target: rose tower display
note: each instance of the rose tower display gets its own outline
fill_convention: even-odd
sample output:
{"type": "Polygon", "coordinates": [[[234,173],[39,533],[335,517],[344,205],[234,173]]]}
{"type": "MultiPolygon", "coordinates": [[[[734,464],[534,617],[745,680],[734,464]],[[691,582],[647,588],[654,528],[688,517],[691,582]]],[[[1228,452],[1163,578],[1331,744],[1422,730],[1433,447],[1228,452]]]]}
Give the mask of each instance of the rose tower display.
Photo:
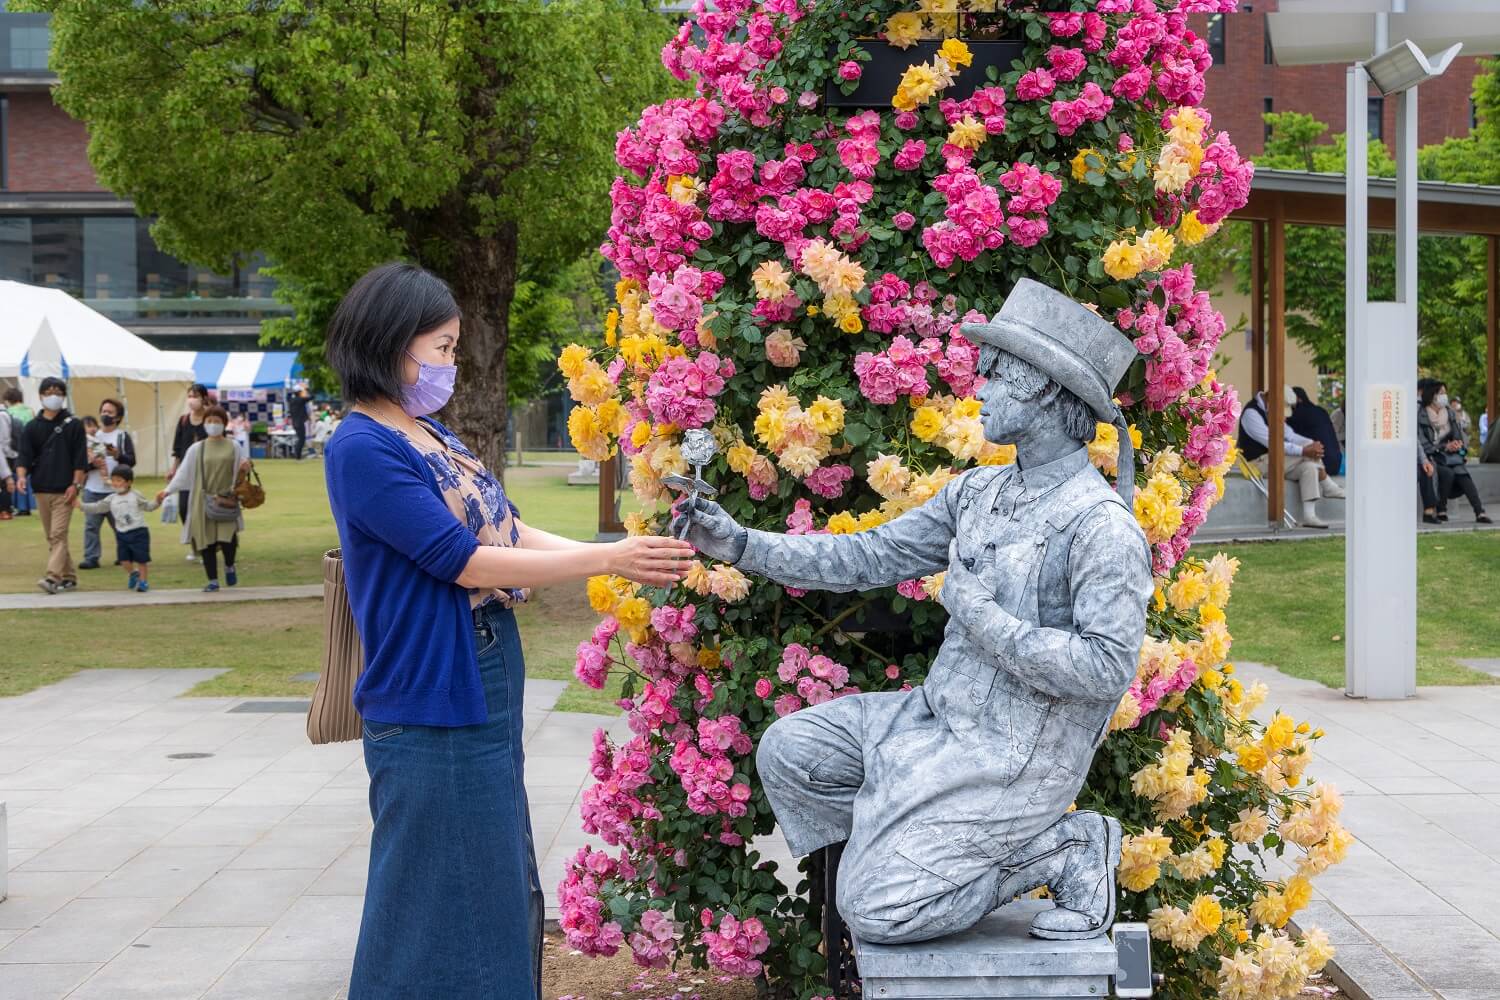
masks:
{"type": "MultiPolygon", "coordinates": [[[[1348,850],[1337,791],[1306,776],[1316,730],[1280,712],[1256,714],[1268,692],[1235,677],[1225,614],[1237,563],[1187,547],[1223,490],[1239,403],[1211,366],[1226,325],[1182,257],[1247,201],[1253,169],[1201,106],[1209,49],[1190,27],[1193,14],[1233,11],[1233,0],[1075,0],[1068,2],[721,0],[684,23],[662,58],[694,91],[649,108],[618,139],[612,222],[602,252],[621,273],[602,351],[572,345],[559,361],[575,402],[568,426],[586,457],[623,461],[645,512],[627,518],[630,531],[666,533],[674,491],[701,482],[741,525],[797,534],[870,532],[927,502],[968,467],[1012,462],[1013,448],[985,440],[979,413],[979,350],[960,329],[992,315],[1021,278],[1033,278],[1087,305],[1131,337],[1140,355],[1115,398],[1127,421],[1098,424],[1088,456],[1112,480],[1125,432],[1136,453],[1133,512],[1150,545],[1155,585],[1135,680],[1119,703],[1076,803],[1124,826],[1118,918],[1148,921],[1167,997],[1290,998],[1332,953],[1321,931],[1288,932],[1288,919],[1310,899],[1311,879],[1348,850]]],[[[773,720],[837,697],[920,685],[943,637],[942,573],[855,595],[801,591],[704,559],[670,592],[595,577],[587,594],[602,623],[578,649],[577,677],[594,688],[619,683],[631,736],[619,744],[598,733],[580,820],[609,847],[580,851],[558,891],[569,944],[601,956],[627,947],[643,966],[679,963],[760,979],[769,995],[803,998],[825,994],[819,891],[762,856],[775,821],[756,772],[754,747],[773,720]]]]}

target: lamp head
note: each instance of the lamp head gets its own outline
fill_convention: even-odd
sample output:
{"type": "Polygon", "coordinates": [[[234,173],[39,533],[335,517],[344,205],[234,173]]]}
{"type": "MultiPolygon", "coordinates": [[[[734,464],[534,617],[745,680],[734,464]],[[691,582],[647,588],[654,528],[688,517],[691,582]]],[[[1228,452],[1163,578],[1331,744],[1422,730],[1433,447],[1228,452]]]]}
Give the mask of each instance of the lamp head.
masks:
{"type": "Polygon", "coordinates": [[[1463,43],[1456,43],[1429,59],[1413,41],[1407,39],[1364,62],[1363,67],[1377,88],[1386,96],[1403,92],[1437,77],[1446,71],[1463,47],[1463,43]]]}

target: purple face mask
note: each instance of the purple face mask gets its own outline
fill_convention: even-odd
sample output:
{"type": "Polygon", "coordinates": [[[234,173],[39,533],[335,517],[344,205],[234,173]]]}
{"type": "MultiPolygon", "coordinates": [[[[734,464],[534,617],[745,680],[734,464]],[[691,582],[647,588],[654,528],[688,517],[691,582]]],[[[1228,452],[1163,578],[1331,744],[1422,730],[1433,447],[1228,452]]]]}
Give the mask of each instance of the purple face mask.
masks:
{"type": "Polygon", "coordinates": [[[453,394],[457,371],[457,365],[433,365],[417,359],[408,351],[406,355],[419,364],[419,373],[416,381],[403,389],[402,408],[410,416],[415,418],[431,414],[445,406],[453,394]]]}

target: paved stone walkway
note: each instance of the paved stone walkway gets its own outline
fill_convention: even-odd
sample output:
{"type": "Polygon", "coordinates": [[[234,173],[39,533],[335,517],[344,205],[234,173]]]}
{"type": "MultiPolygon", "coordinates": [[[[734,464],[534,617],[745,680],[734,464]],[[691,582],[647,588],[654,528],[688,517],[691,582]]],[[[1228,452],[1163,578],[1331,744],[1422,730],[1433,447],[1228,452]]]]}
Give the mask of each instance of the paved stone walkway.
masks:
{"type": "Polygon", "coordinates": [[[1497,1000],[1500,996],[1500,744],[1500,687],[1423,687],[1416,698],[1399,702],[1366,702],[1347,698],[1340,692],[1251,664],[1240,664],[1242,680],[1263,679],[1272,691],[1265,711],[1280,708],[1325,729],[1328,735],[1317,743],[1310,776],[1336,785],[1345,796],[1344,822],[1358,839],[1345,862],[1314,879],[1317,901],[1299,917],[1326,929],[1338,950],[1332,977],[1354,997],[1387,1000],[1440,997],[1444,1000],[1497,1000]]]}
{"type": "Polygon", "coordinates": [[[318,598],[323,597],[323,584],[280,586],[248,586],[222,589],[214,593],[204,593],[198,588],[151,590],[141,595],[121,588],[80,590],[52,595],[41,592],[0,594],[0,610],[15,610],[185,604],[191,603],[253,601],[318,598]]]}
{"type": "MultiPolygon", "coordinates": [[[[367,779],[358,742],[318,747],[306,743],[303,712],[233,712],[245,700],[178,697],[217,670],[95,670],[20,697],[0,700],[0,801],[8,801],[10,898],[0,904],[0,1000],[329,1000],[343,995],[357,931],[368,859],[367,779]],[[184,753],[212,755],[195,759],[174,759],[184,753]]],[[[564,684],[528,680],[526,696],[527,776],[545,888],[559,883],[566,860],[586,841],[575,819],[593,731],[601,723],[620,726],[623,720],[550,711],[564,684]]]]}
{"type": "MultiPolygon", "coordinates": [[[[332,1000],[343,995],[357,929],[368,857],[367,781],[357,743],[312,748],[305,740],[302,712],[235,712],[246,700],[179,697],[213,670],[97,670],[0,704],[0,798],[10,810],[10,899],[0,904],[0,1000],[332,1000]]],[[[1345,792],[1345,820],[1359,839],[1346,862],[1316,880],[1317,898],[1303,918],[1327,928],[1339,950],[1335,977],[1355,998],[1473,1000],[1500,999],[1500,731],[1500,687],[1426,688],[1411,701],[1366,703],[1252,664],[1241,664],[1242,677],[1268,681],[1271,703],[1328,730],[1311,773],[1345,792]]],[[[528,777],[544,885],[551,894],[568,859],[586,840],[575,817],[594,728],[602,722],[620,731],[623,720],[552,712],[561,682],[527,681],[528,777]]],[[[789,861],[778,836],[756,845],[770,858],[789,861]]]]}

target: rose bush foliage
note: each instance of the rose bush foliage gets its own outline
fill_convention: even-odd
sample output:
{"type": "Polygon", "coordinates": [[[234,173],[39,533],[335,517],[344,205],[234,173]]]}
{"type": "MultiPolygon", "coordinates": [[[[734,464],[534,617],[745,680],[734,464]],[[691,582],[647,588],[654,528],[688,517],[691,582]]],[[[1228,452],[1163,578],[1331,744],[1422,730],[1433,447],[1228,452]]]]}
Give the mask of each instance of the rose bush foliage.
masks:
{"type": "MultiPolygon", "coordinates": [[[[574,444],[592,458],[620,455],[649,514],[630,518],[631,532],[663,531],[670,498],[661,477],[689,472],[679,446],[685,429],[711,428],[720,450],[707,472],[728,511],[748,526],[795,532],[870,530],[927,500],[967,466],[1011,461],[1013,449],[984,441],[975,400],[977,351],[958,326],[995,312],[1015,280],[1030,275],[1093,305],[1133,337],[1143,356],[1119,392],[1141,455],[1134,510],[1152,546],[1157,584],[1137,679],[1121,702],[1078,804],[1120,817],[1128,832],[1121,871],[1121,919],[1149,920],[1170,997],[1291,997],[1331,953],[1320,931],[1290,938],[1286,921],[1308,900],[1310,877],[1341,858],[1351,838],[1339,825],[1337,792],[1304,780],[1315,731],[1283,714],[1253,719],[1267,692],[1233,677],[1225,612],[1236,563],[1188,555],[1188,542],[1222,492],[1239,404],[1210,368],[1225,322],[1174,252],[1209,237],[1248,196],[1252,169],[1200,106],[1209,56],[1188,15],[1234,8],[1228,0],[1080,0],[1062,4],[789,0],[722,0],[685,24],[662,58],[696,93],[648,108],[618,139],[612,222],[603,251],[622,274],[602,353],[571,346],[559,362],[577,403],[569,422],[574,444]],[[909,59],[898,86],[874,108],[838,110],[828,98],[854,92],[875,53],[909,59]],[[1019,38],[1022,56],[1009,65],[979,65],[963,34],[1019,38]],[[1264,860],[1291,847],[1281,879],[1270,878],[1264,860]]],[[[570,944],[594,955],[628,947],[645,966],[675,961],[759,978],[777,996],[816,996],[825,964],[807,891],[755,851],[775,820],[756,779],[753,744],[774,718],[843,695],[919,684],[941,639],[940,578],[911,579],[885,593],[845,596],[807,593],[702,562],[670,592],[595,577],[587,593],[603,621],[578,651],[577,676],[598,688],[619,671],[632,738],[618,745],[598,734],[581,820],[612,849],[580,851],[559,891],[570,944]]],[[[1089,455],[1106,476],[1116,475],[1116,430],[1101,424],[1089,455]]]]}

